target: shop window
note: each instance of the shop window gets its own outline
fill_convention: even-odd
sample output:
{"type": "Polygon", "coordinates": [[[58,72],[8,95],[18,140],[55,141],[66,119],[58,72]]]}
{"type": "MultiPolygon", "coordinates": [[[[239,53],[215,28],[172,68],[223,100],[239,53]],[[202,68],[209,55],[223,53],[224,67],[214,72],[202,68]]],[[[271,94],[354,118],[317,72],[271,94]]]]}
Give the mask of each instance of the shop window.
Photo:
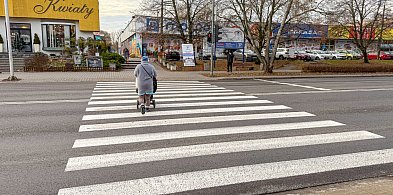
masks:
{"type": "Polygon", "coordinates": [[[76,30],[75,25],[71,25],[51,24],[44,24],[43,26],[42,24],[43,32],[43,46],[44,50],[61,50],[65,48],[66,47],[75,47],[76,37],[76,30]]]}
{"type": "Polygon", "coordinates": [[[20,23],[11,23],[10,26],[11,32],[11,36],[12,50],[15,52],[32,52],[32,41],[31,30],[31,26],[30,24],[20,23]]]}

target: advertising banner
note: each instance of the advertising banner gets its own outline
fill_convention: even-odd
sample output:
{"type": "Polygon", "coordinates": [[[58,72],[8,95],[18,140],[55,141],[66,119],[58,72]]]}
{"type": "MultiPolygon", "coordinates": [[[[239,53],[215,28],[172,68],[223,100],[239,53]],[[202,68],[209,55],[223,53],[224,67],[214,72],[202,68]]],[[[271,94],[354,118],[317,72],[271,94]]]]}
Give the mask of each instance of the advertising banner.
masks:
{"type": "Polygon", "coordinates": [[[222,39],[218,41],[218,42],[216,46],[217,48],[232,49],[242,49],[244,46],[244,35],[242,31],[238,28],[223,28],[219,30],[221,31],[219,32],[223,33],[218,36],[222,38],[222,39]]]}
{"type": "Polygon", "coordinates": [[[194,55],[194,53],[193,44],[182,44],[182,48],[183,58],[184,66],[195,66],[194,55]]]}

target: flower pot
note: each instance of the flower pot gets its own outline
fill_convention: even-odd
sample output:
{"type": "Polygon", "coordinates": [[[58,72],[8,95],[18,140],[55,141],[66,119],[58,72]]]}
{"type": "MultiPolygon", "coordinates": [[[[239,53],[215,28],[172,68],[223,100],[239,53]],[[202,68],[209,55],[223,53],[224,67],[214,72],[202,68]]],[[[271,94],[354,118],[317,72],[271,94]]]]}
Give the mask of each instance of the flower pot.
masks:
{"type": "Polygon", "coordinates": [[[4,52],[3,49],[3,43],[0,43],[0,53],[4,52]]]}
{"type": "Polygon", "coordinates": [[[40,52],[40,44],[34,44],[34,52],[40,52]]]}

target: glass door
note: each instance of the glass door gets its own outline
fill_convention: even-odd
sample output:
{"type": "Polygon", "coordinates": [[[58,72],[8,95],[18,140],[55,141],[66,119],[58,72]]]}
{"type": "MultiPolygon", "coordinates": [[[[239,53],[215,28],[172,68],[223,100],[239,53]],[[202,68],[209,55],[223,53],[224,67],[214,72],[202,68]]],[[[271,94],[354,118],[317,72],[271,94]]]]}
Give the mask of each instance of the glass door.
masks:
{"type": "Polygon", "coordinates": [[[11,23],[11,32],[12,50],[15,52],[32,52],[32,43],[31,28],[30,24],[23,24],[15,23],[11,23]]]}

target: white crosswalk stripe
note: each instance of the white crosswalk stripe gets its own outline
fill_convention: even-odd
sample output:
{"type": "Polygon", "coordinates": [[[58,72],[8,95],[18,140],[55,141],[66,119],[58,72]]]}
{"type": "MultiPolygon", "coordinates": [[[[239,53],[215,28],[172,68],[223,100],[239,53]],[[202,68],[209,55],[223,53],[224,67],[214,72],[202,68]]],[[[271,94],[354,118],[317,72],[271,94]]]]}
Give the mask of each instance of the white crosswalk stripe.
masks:
{"type": "MultiPolygon", "coordinates": [[[[146,116],[166,116],[175,115],[198,114],[216,113],[235,112],[255,111],[270,110],[282,110],[291,109],[291,108],[286,106],[280,105],[276,105],[272,106],[261,106],[245,107],[241,107],[219,108],[198,109],[186,110],[182,110],[164,111],[160,111],[148,113],[146,116]]],[[[131,118],[146,117],[138,113],[133,112],[135,113],[125,113],[111,114],[89,115],[85,115],[82,120],[97,120],[112,119],[127,118],[131,118]]]]}
{"type": "MultiPolygon", "coordinates": [[[[212,93],[194,94],[156,94],[155,96],[156,98],[160,98],[165,97],[165,98],[174,97],[190,97],[209,96],[223,96],[236,95],[240,95],[245,93],[237,92],[227,92],[225,93],[212,93]]],[[[91,100],[102,100],[119,99],[135,99],[139,97],[136,95],[128,95],[126,96],[115,96],[97,97],[92,97],[91,100]]]]}
{"type": "MultiPolygon", "coordinates": [[[[210,102],[202,102],[184,103],[180,103],[168,104],[158,105],[159,108],[175,108],[196,107],[208,106],[237,105],[244,105],[265,104],[272,104],[273,102],[266,100],[249,100],[245,101],[226,101],[214,102],[216,101],[210,102]]],[[[117,110],[134,110],[136,106],[107,106],[103,107],[89,107],[85,110],[88,112],[106,111],[117,110]]]]}
{"type": "MultiPolygon", "coordinates": [[[[164,141],[171,141],[184,139],[189,140],[200,138],[220,137],[234,135],[239,136],[240,140],[228,140],[203,143],[198,142],[182,145],[157,147],[133,151],[110,152],[106,153],[99,152],[92,155],[70,157],[64,171],[73,172],[84,170],[96,171],[101,168],[105,168],[121,166],[136,166],[136,164],[163,163],[168,160],[190,159],[221,155],[229,155],[237,153],[281,149],[288,149],[344,143],[354,143],[360,141],[385,139],[385,137],[363,130],[336,132],[341,127],[345,127],[345,124],[330,120],[315,120],[315,115],[307,112],[296,111],[288,112],[291,108],[284,105],[274,105],[272,101],[266,100],[261,100],[256,97],[206,83],[198,81],[164,81],[159,83],[159,90],[155,97],[158,109],[142,115],[136,109],[135,82],[98,82],[86,109],[89,114],[83,116],[82,120],[89,123],[82,124],[79,129],[79,133],[90,132],[97,134],[103,133],[104,137],[85,137],[75,140],[73,149],[83,148],[96,149],[105,146],[117,147],[124,144],[160,143],[164,141]],[[123,132],[118,130],[132,130],[146,127],[159,127],[159,132],[141,133],[126,135],[106,135],[105,132],[123,132]],[[266,138],[250,138],[250,135],[264,132],[279,132],[280,137],[266,138]],[[290,131],[297,131],[308,132],[303,135],[285,136],[290,131]],[[324,133],[318,133],[317,129],[331,129],[335,132],[324,133]],[[278,124],[269,124],[264,121],[281,120],[278,124]],[[217,128],[218,124],[236,122],[222,127],[217,128]],[[172,125],[181,129],[171,130],[172,125]],[[290,118],[294,121],[281,122],[290,118]],[[253,124],[246,123],[253,120],[253,124]],[[215,128],[208,127],[215,124],[215,128]]],[[[84,186],[69,186],[59,190],[59,195],[78,194],[165,194],[219,187],[236,184],[305,175],[324,172],[389,163],[393,163],[393,149],[343,154],[338,155],[256,164],[237,166],[209,169],[198,171],[188,171],[167,175],[151,176],[136,179],[132,178],[126,180],[107,183],[102,183],[84,186]]]]}

